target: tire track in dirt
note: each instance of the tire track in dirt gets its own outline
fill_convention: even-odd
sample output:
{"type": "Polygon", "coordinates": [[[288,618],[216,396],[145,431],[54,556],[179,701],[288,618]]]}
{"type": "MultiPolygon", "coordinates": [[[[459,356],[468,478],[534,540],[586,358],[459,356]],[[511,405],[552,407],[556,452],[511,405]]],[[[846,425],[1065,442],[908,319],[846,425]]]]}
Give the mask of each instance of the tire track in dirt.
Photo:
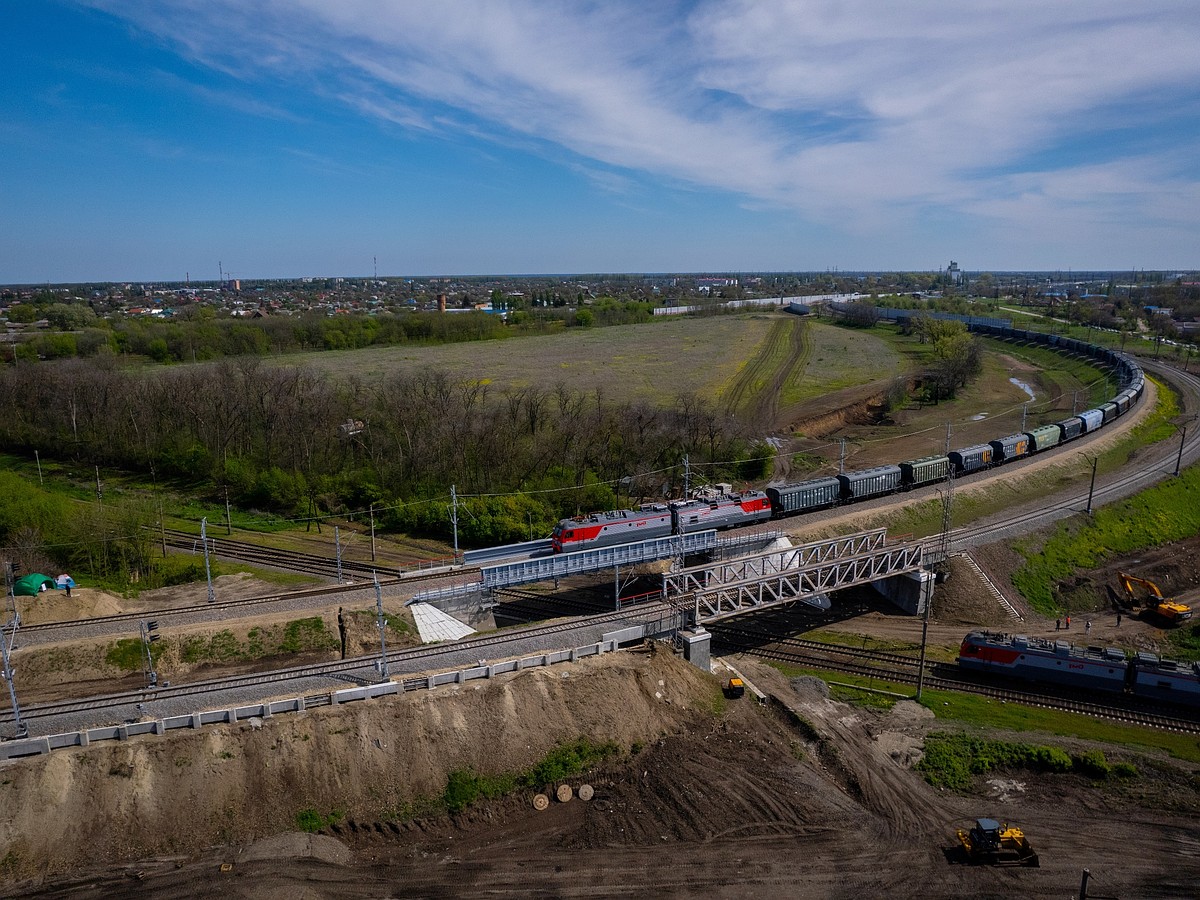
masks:
{"type": "Polygon", "coordinates": [[[754,356],[738,374],[727,390],[724,400],[726,408],[740,415],[756,427],[774,428],[784,388],[804,371],[812,351],[806,322],[792,318],[782,318],[773,322],[766,338],[754,356]]]}

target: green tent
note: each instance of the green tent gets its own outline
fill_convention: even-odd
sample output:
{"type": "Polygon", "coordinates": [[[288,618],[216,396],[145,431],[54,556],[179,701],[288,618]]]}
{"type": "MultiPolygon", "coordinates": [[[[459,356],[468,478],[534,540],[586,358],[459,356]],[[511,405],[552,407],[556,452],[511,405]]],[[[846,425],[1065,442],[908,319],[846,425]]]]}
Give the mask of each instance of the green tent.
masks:
{"type": "Polygon", "coordinates": [[[55,580],[42,574],[31,573],[16,580],[13,591],[16,596],[36,596],[40,591],[56,589],[55,580]]]}

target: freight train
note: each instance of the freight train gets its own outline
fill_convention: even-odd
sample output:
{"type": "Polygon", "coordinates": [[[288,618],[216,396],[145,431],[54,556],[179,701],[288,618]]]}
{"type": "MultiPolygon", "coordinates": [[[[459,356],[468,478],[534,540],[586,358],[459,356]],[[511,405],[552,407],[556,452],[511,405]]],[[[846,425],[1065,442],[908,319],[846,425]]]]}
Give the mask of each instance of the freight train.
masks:
{"type": "Polygon", "coordinates": [[[1147,652],[1138,652],[1129,658],[1120,648],[1073,645],[1065,640],[1053,640],[980,631],[967,634],[961,645],[958,660],[960,669],[987,673],[1010,679],[1117,693],[1127,693],[1150,699],[1171,701],[1191,706],[1200,706],[1200,663],[1172,661],[1147,652]]]}
{"type": "Polygon", "coordinates": [[[1113,371],[1120,390],[1109,402],[1056,422],[945,453],[796,483],[767,487],[766,491],[732,492],[729,485],[718,485],[717,490],[708,489],[687,500],[645,505],[636,510],[615,510],[560,520],[552,532],[553,552],[569,552],[694,531],[736,527],[870,499],[936,483],[950,476],[964,476],[1044,452],[1096,431],[1127,412],[1141,398],[1145,385],[1145,373],[1129,355],[1061,336],[977,323],[970,330],[1001,340],[1048,346],[1063,352],[1092,357],[1113,371]]]}

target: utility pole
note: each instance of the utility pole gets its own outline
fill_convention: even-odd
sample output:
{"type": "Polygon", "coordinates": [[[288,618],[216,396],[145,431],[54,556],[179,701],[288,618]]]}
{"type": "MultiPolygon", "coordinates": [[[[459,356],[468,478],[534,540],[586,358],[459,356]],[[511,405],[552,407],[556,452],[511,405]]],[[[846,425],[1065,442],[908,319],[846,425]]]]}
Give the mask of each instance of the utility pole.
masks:
{"type": "Polygon", "coordinates": [[[20,614],[16,604],[15,591],[15,584],[20,571],[20,565],[15,562],[9,562],[5,568],[6,597],[8,620],[0,631],[0,641],[4,642],[10,651],[16,649],[15,641],[17,631],[21,624],[20,614]],[[8,630],[8,637],[5,641],[3,630],[8,630]]]}
{"type": "Polygon", "coordinates": [[[945,445],[945,453],[949,453],[951,445],[951,433],[952,423],[948,421],[947,423],[945,445]]]}
{"type": "Polygon", "coordinates": [[[1094,487],[1096,479],[1098,460],[1098,456],[1091,458],[1092,468],[1092,472],[1086,511],[1088,515],[1092,515],[1094,487]]]}
{"type": "Polygon", "coordinates": [[[371,558],[372,562],[376,562],[376,548],[375,525],[373,506],[372,502],[369,507],[370,517],[371,552],[371,558]]]}
{"type": "Polygon", "coordinates": [[[684,463],[684,482],[683,499],[686,500],[690,498],[690,459],[689,455],[685,454],[684,463]]]}
{"type": "Polygon", "coordinates": [[[456,485],[452,485],[451,494],[452,503],[451,516],[451,521],[453,528],[453,547],[455,564],[457,564],[459,555],[458,542],[458,512],[457,514],[458,503],[456,489],[456,485]]]}
{"type": "Polygon", "coordinates": [[[339,585],[343,583],[342,570],[342,549],[340,541],[340,530],[339,526],[335,525],[335,552],[336,562],[337,582],[339,585]]]}
{"type": "Polygon", "coordinates": [[[8,685],[13,712],[16,738],[23,738],[28,736],[28,726],[21,720],[20,709],[15,690],[14,681],[15,671],[11,664],[9,644],[0,634],[0,653],[3,659],[3,668],[2,675],[8,685]]]}
{"type": "Polygon", "coordinates": [[[232,535],[231,518],[231,510],[227,484],[224,487],[224,494],[227,523],[227,535],[232,535]]]}
{"type": "Polygon", "coordinates": [[[1181,428],[1181,437],[1174,474],[1175,478],[1180,475],[1181,467],[1182,455],[1186,438],[1187,425],[1183,425],[1181,428]]]}
{"type": "Polygon", "coordinates": [[[212,581],[209,549],[206,532],[206,518],[202,518],[201,525],[201,540],[204,550],[204,554],[207,585],[207,602],[212,603],[215,599],[215,594],[212,581]]]}
{"type": "MultiPolygon", "coordinates": [[[[40,464],[40,456],[38,450],[35,449],[35,458],[37,466],[39,477],[39,486],[44,486],[42,470],[40,464]]],[[[1186,372],[1186,366],[1185,369],[1186,372]]]]}
{"type": "Polygon", "coordinates": [[[845,438],[841,438],[840,441],[839,468],[839,474],[844,474],[845,452],[845,448],[846,442],[845,438]]]}
{"type": "Polygon", "coordinates": [[[1077,409],[1078,391],[1076,389],[1073,393],[1072,414],[1074,415],[1077,409]]]}
{"type": "Polygon", "coordinates": [[[373,573],[377,610],[377,623],[380,635],[381,649],[381,655],[379,665],[379,670],[382,680],[388,680],[389,676],[387,657],[385,632],[387,623],[383,612],[381,588],[376,573],[373,573]]]}
{"type": "Polygon", "coordinates": [[[102,503],[102,488],[99,474],[98,465],[95,465],[95,473],[96,495],[98,503],[102,503]]]}
{"type": "Polygon", "coordinates": [[[1021,431],[1024,432],[1026,428],[1028,405],[1028,403],[1023,404],[1022,414],[1021,431]]]}
{"type": "Polygon", "coordinates": [[[165,530],[165,525],[162,501],[160,500],[158,505],[159,509],[160,523],[160,531],[161,545],[163,558],[166,558],[167,554],[167,548],[165,530]]]}
{"type": "MultiPolygon", "coordinates": [[[[953,497],[953,482],[954,470],[952,465],[947,474],[945,491],[942,495],[943,507],[943,516],[940,546],[942,559],[940,565],[945,577],[949,577],[949,556],[951,544],[950,538],[952,523],[953,497]]],[[[918,677],[916,699],[918,703],[922,698],[927,647],[928,630],[931,613],[933,591],[932,587],[924,598],[921,649],[918,670],[918,677]]]]}

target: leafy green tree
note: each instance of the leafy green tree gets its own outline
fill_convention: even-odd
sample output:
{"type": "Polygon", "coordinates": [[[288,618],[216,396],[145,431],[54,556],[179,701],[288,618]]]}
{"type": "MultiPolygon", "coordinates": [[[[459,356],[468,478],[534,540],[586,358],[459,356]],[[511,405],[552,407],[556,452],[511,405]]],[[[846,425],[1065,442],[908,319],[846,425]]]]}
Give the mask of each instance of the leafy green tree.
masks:
{"type": "Polygon", "coordinates": [[[34,323],[38,317],[38,310],[36,306],[28,303],[14,304],[8,308],[7,315],[10,322],[24,324],[34,323]]]}

